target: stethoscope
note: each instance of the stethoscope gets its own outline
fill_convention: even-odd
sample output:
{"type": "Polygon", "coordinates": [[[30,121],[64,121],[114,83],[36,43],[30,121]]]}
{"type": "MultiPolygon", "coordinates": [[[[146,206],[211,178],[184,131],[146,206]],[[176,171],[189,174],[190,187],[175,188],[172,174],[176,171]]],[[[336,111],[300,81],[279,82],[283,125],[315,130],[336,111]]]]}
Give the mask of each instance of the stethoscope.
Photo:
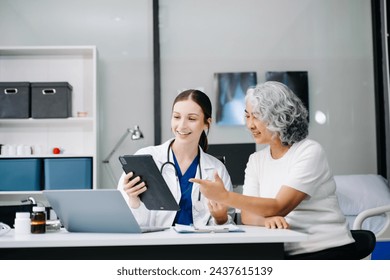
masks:
{"type": "MultiPolygon", "coordinates": [[[[178,174],[175,164],[171,161],[170,160],[170,153],[172,149],[172,147],[171,147],[174,141],[174,139],[169,145],[167,151],[167,161],[161,165],[160,172],[162,175],[164,167],[170,165],[174,168],[176,179],[176,183],[179,184],[178,174]]],[[[198,198],[194,206],[195,210],[200,211],[203,209],[203,205],[200,200],[201,200],[201,193],[199,190],[198,198]]],[[[199,176],[201,180],[202,178],[201,159],[201,154],[198,146],[199,164],[198,162],[199,176]]]]}

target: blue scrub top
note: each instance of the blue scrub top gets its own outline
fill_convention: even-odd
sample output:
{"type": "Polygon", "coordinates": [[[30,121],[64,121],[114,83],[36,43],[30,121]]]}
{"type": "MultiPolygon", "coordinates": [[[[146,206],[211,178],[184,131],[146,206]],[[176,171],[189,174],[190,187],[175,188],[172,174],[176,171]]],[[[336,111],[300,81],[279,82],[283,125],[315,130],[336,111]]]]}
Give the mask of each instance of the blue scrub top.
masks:
{"type": "Polygon", "coordinates": [[[185,173],[186,174],[182,174],[174,153],[173,154],[174,163],[176,170],[180,185],[181,193],[181,198],[179,203],[180,209],[177,213],[174,220],[174,224],[176,223],[180,224],[189,225],[193,224],[192,205],[192,200],[191,196],[193,183],[188,181],[191,178],[195,178],[198,164],[199,164],[199,155],[195,158],[185,173]]]}

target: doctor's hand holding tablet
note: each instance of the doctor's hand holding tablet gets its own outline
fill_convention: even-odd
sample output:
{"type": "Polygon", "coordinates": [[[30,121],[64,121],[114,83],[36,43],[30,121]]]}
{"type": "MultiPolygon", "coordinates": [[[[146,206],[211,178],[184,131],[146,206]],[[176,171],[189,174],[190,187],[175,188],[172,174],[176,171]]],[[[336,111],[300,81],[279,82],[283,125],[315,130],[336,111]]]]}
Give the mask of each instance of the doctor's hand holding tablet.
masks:
{"type": "Polygon", "coordinates": [[[146,185],[144,181],[141,181],[141,178],[138,176],[134,178],[134,172],[130,172],[124,176],[124,182],[128,182],[124,185],[123,190],[127,193],[129,201],[129,204],[131,208],[139,208],[141,203],[139,195],[146,191],[147,189],[146,185]]]}

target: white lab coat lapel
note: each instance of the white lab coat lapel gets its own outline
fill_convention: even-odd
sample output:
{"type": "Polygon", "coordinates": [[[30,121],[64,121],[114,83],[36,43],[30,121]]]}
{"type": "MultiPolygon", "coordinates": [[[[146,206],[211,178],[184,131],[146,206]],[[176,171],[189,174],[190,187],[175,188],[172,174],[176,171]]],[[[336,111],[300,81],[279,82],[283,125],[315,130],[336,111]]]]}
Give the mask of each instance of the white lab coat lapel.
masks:
{"type": "MultiPolygon", "coordinates": [[[[170,165],[171,164],[166,164],[162,170],[161,173],[170,189],[177,202],[178,203],[179,203],[181,196],[180,189],[177,180],[176,172],[175,171],[174,166],[170,165]]],[[[161,170],[162,165],[166,163],[168,161],[168,157],[167,155],[169,147],[173,139],[167,141],[161,145],[161,147],[153,156],[158,167],[161,170]]],[[[169,161],[173,163],[173,156],[172,151],[170,148],[169,155],[169,161]]]]}
{"type": "MultiPolygon", "coordinates": [[[[199,194],[200,190],[199,188],[199,184],[194,183],[192,191],[193,215],[194,226],[203,226],[207,224],[210,217],[207,202],[208,204],[208,199],[201,195],[199,200],[199,194]]],[[[205,154],[201,148],[200,150],[200,163],[202,178],[200,179],[209,180],[213,180],[213,176],[215,168],[214,164],[210,160],[205,154]]],[[[196,178],[200,178],[199,167],[196,174],[196,178]]]]}

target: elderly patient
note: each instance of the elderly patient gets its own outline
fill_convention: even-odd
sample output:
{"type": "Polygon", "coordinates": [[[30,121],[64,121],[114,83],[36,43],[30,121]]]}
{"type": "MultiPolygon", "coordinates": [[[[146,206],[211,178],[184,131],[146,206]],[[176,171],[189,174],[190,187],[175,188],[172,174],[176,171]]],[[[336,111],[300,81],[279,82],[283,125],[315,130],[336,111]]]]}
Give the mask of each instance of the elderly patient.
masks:
{"type": "Polygon", "coordinates": [[[246,107],[245,111],[246,125],[250,131],[256,143],[266,145],[265,148],[251,155],[245,171],[245,180],[242,194],[227,191],[217,173],[214,181],[191,179],[191,181],[201,184],[201,191],[207,198],[229,206],[241,209],[243,224],[265,226],[275,228],[289,228],[308,234],[308,241],[285,244],[286,258],[293,259],[345,259],[353,256],[355,245],[344,216],[341,212],[335,192],[335,183],[323,149],[319,143],[307,138],[308,132],[308,112],[299,98],[284,84],[277,82],[267,82],[248,90],[246,97],[246,107]]]}

